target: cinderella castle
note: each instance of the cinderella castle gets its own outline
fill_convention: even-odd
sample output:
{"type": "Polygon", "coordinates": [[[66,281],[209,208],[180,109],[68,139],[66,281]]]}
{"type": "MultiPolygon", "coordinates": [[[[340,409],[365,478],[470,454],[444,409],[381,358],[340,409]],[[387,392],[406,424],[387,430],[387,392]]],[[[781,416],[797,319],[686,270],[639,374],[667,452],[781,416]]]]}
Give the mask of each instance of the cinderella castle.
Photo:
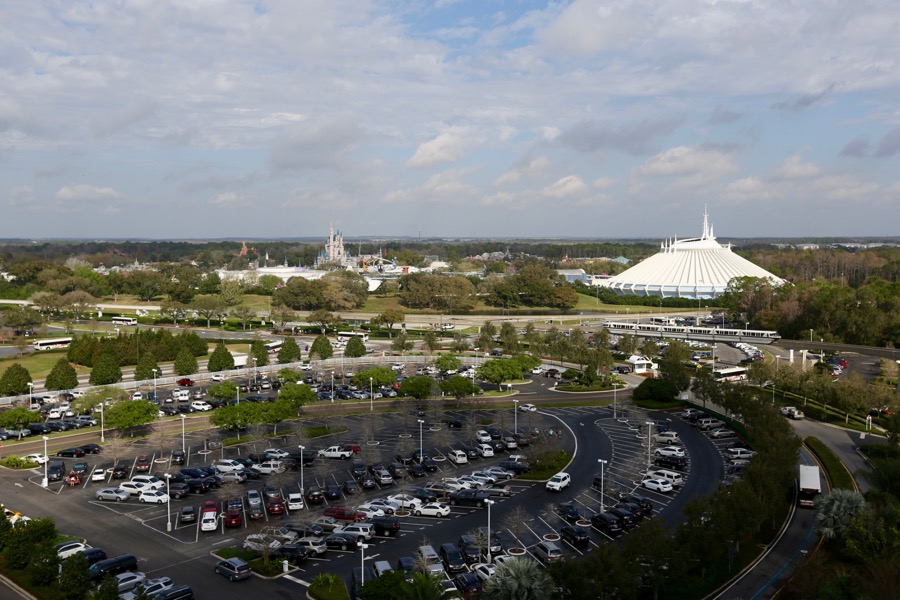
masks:
{"type": "Polygon", "coordinates": [[[343,235],[341,231],[336,231],[331,223],[329,229],[329,234],[323,250],[318,253],[315,264],[315,268],[318,269],[324,265],[337,265],[343,268],[355,268],[357,264],[356,260],[350,253],[345,250],[343,240],[343,235]]]}

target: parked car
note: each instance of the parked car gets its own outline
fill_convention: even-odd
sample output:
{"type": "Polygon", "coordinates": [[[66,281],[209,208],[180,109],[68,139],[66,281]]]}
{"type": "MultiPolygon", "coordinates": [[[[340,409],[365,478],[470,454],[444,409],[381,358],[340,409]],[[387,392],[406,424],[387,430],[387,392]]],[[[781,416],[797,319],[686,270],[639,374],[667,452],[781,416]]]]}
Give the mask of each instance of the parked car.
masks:
{"type": "Polygon", "coordinates": [[[216,565],[215,572],[227,578],[231,581],[237,581],[247,579],[251,577],[251,570],[249,564],[243,560],[235,557],[219,561],[216,565]]]}
{"type": "Polygon", "coordinates": [[[590,538],[588,532],[582,527],[575,525],[564,525],[560,530],[560,534],[563,540],[569,543],[576,548],[584,548],[590,545],[590,538]]]}

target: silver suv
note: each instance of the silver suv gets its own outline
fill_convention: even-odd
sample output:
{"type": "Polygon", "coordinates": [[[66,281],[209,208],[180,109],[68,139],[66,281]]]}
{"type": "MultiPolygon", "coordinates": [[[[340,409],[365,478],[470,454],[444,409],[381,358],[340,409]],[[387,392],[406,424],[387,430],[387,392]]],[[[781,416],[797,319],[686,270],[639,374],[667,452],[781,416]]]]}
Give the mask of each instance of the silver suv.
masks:
{"type": "Polygon", "coordinates": [[[562,551],[556,543],[547,541],[538,543],[532,550],[532,553],[544,564],[563,560],[563,555],[562,551]]]}
{"type": "Polygon", "coordinates": [[[353,523],[333,529],[335,533],[342,533],[356,536],[359,541],[371,540],[374,535],[374,525],[367,523],[353,523]]]}

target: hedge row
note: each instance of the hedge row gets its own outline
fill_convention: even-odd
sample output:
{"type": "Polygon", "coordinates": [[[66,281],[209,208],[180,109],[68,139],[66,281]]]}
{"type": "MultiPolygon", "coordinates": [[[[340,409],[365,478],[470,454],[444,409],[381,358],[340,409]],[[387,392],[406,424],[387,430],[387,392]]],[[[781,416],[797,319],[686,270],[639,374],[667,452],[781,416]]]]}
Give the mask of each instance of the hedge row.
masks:
{"type": "Polygon", "coordinates": [[[826,471],[834,489],[839,489],[856,490],[855,480],[849,471],[834,452],[829,448],[820,440],[812,435],[804,439],[804,444],[816,455],[823,465],[826,471]]]}

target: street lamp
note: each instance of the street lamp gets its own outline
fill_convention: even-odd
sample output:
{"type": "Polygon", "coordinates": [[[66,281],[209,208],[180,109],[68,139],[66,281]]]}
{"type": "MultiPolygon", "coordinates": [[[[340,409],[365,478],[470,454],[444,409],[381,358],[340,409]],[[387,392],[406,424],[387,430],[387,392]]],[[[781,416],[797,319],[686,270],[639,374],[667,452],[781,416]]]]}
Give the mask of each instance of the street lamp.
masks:
{"type": "Polygon", "coordinates": [[[648,427],[648,439],[647,462],[648,471],[651,465],[651,438],[652,428],[655,423],[651,421],[647,421],[646,423],[648,427]]]}
{"type": "MultiPolygon", "coordinates": [[[[775,380],[773,377],[772,388],[772,402],[774,406],[775,400],[775,389],[776,385],[775,380]]],[[[776,355],[775,357],[776,361],[776,373],[777,375],[779,361],[781,357],[780,355],[776,355]]]]}
{"type": "Polygon", "coordinates": [[[331,387],[330,391],[331,397],[331,401],[333,404],[334,400],[335,393],[334,384],[334,371],[331,371],[331,387]]]}
{"type": "Polygon", "coordinates": [[[374,408],[373,402],[374,398],[373,391],[373,379],[374,378],[370,377],[370,412],[373,412],[374,408]]]}
{"type": "Polygon", "coordinates": [[[185,420],[186,416],[183,412],[180,416],[182,421],[182,451],[186,453],[185,434],[185,420]]]}
{"type": "Polygon", "coordinates": [[[617,420],[617,389],[620,385],[616,382],[612,383],[614,390],[614,420],[617,420]]]}
{"type": "Polygon", "coordinates": [[[103,401],[98,405],[101,418],[101,443],[105,443],[105,426],[104,419],[105,413],[103,401]]]}
{"type": "Polygon", "coordinates": [[[253,365],[253,381],[255,385],[257,382],[257,373],[256,369],[257,363],[257,359],[256,357],[252,357],[253,365]]]}
{"type": "Polygon", "coordinates": [[[359,545],[361,552],[361,568],[360,585],[362,586],[365,582],[365,573],[364,562],[365,558],[364,555],[365,549],[369,548],[369,544],[363,543],[359,545]]]}
{"type": "Polygon", "coordinates": [[[517,435],[518,431],[517,422],[517,417],[519,400],[517,399],[513,399],[514,407],[514,431],[517,435]]]}
{"type": "Polygon", "coordinates": [[[605,512],[605,501],[604,488],[605,470],[605,466],[609,461],[602,459],[598,459],[598,463],[600,463],[601,467],[601,512],[605,512]]]}
{"type": "Polygon", "coordinates": [[[421,419],[418,419],[419,428],[420,432],[420,447],[419,449],[420,461],[424,461],[423,438],[423,425],[425,421],[421,419]]]}
{"type": "Polygon", "coordinates": [[[474,386],[475,380],[475,372],[477,371],[478,365],[478,354],[480,350],[480,348],[476,347],[473,349],[475,350],[474,361],[474,367],[475,367],[472,372],[472,382],[474,386]]]}
{"type": "Polygon", "coordinates": [[[33,389],[34,385],[33,382],[27,382],[27,384],[29,391],[29,408],[30,410],[33,405],[33,389]]]}
{"type": "Polygon", "coordinates": [[[43,436],[44,446],[44,476],[41,484],[43,488],[48,488],[48,465],[49,461],[47,458],[47,441],[50,439],[46,436],[43,436]]]}
{"type": "Polygon", "coordinates": [[[491,548],[491,506],[496,502],[489,499],[484,501],[487,508],[487,537],[486,541],[487,551],[487,562],[489,565],[492,561],[491,548]]]}
{"type": "Polygon", "coordinates": [[[301,453],[300,468],[300,479],[301,477],[300,486],[300,492],[302,496],[305,492],[304,491],[304,473],[303,469],[304,463],[304,459],[303,452],[305,451],[305,447],[303,445],[299,445],[298,447],[301,453]]]}
{"type": "Polygon", "coordinates": [[[158,368],[152,368],[153,377],[154,395],[154,399],[158,402],[159,400],[157,394],[157,376],[158,368]]]}
{"type": "MultiPolygon", "coordinates": [[[[172,528],[171,515],[171,502],[167,500],[167,532],[171,532],[172,528]]],[[[166,492],[169,499],[171,498],[170,493],[170,480],[171,474],[167,473],[165,474],[166,484],[166,492]]]]}
{"type": "Polygon", "coordinates": [[[813,329],[809,329],[810,337],[810,342],[812,345],[813,339],[813,329]]]}

